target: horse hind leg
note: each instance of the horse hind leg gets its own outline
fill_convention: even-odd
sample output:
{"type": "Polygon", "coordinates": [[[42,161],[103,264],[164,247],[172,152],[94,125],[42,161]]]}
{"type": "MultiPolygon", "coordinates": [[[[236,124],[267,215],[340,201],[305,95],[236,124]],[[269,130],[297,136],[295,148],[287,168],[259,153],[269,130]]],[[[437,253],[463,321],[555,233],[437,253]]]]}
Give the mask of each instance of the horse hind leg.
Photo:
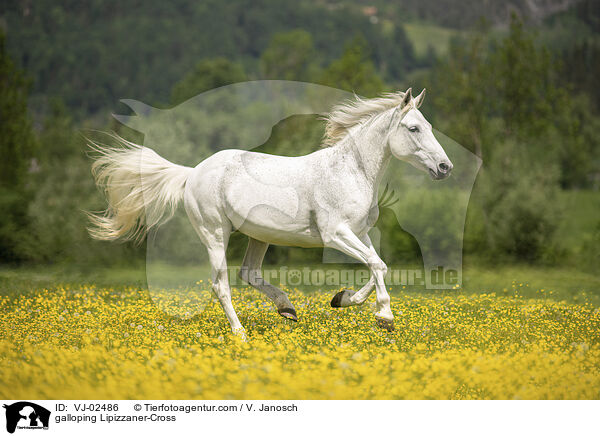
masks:
{"type": "Polygon", "coordinates": [[[231,290],[229,285],[226,258],[225,253],[226,249],[226,245],[217,241],[211,241],[212,243],[207,246],[212,269],[213,291],[217,297],[229,321],[233,333],[241,337],[245,342],[246,338],[245,330],[239,320],[231,301],[231,290]]]}
{"type": "Polygon", "coordinates": [[[239,336],[245,341],[246,337],[245,330],[239,320],[231,301],[231,290],[229,285],[226,256],[226,251],[231,231],[231,224],[217,214],[206,218],[202,216],[197,205],[193,204],[190,206],[186,205],[186,210],[193,226],[196,232],[207,249],[211,266],[212,278],[213,284],[212,289],[219,301],[231,326],[233,333],[239,336]]]}
{"type": "Polygon", "coordinates": [[[363,304],[367,299],[375,288],[375,278],[371,277],[367,283],[357,291],[354,291],[350,289],[345,289],[337,293],[332,299],[330,305],[335,308],[342,307],[346,307],[363,304]]]}
{"type": "Polygon", "coordinates": [[[268,282],[262,277],[261,270],[262,263],[269,244],[249,237],[249,242],[239,274],[241,279],[266,295],[275,305],[279,314],[285,318],[295,321],[298,320],[296,311],[285,292],[268,282]]]}

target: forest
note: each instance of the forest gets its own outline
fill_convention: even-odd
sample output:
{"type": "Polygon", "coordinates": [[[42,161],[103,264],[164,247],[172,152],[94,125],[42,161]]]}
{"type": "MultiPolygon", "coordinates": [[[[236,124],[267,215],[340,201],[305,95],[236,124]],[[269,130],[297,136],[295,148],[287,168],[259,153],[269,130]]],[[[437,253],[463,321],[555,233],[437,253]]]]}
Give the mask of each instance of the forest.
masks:
{"type": "MultiPolygon", "coordinates": [[[[422,110],[434,127],[482,159],[483,164],[471,196],[464,232],[465,262],[575,266],[591,272],[597,267],[600,254],[600,193],[600,64],[600,4],[594,1],[548,2],[533,12],[525,2],[462,2],[404,1],[399,3],[352,1],[251,2],[247,0],[187,2],[132,1],[116,4],[103,0],[86,1],[5,1],[0,14],[0,262],[6,265],[134,265],[144,261],[145,246],[107,244],[89,239],[85,211],[102,210],[105,201],[92,180],[85,137],[111,130],[140,143],[145,136],[119,123],[112,115],[133,113],[120,99],[136,99],[157,108],[170,109],[203,92],[229,84],[251,80],[278,79],[322,84],[371,98],[387,91],[427,88],[427,100],[422,110]]],[[[289,155],[303,155],[319,148],[324,124],[316,117],[292,117],[279,123],[260,151],[289,155]]],[[[391,264],[420,264],[422,249],[411,234],[399,228],[393,213],[382,211],[377,226],[388,236],[381,244],[391,264]]],[[[321,251],[273,248],[266,260],[319,263],[321,251]]],[[[239,260],[243,254],[244,239],[233,238],[230,253],[239,260]]]]}

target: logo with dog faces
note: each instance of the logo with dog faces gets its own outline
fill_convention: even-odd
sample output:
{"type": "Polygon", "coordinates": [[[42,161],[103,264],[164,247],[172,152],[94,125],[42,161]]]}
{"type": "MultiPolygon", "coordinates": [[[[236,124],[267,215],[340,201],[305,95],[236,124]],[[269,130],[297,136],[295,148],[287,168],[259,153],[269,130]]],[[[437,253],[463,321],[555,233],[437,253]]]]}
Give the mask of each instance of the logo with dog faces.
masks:
{"type": "Polygon", "coordinates": [[[22,401],[7,405],[3,405],[6,413],[6,429],[8,433],[14,433],[16,429],[23,430],[35,430],[39,429],[48,430],[51,411],[41,406],[31,402],[22,401]]]}

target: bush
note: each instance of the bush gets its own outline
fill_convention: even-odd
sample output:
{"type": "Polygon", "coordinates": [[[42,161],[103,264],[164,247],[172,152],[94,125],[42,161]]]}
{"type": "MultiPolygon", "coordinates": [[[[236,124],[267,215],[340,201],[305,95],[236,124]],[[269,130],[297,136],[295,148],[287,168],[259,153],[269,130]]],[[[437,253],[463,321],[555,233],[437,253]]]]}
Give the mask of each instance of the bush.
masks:
{"type": "Polygon", "coordinates": [[[580,265],[585,269],[593,273],[597,272],[598,266],[600,263],[600,221],[598,221],[594,232],[588,235],[583,242],[580,254],[580,265]]]}
{"type": "Polygon", "coordinates": [[[494,256],[511,257],[517,260],[532,261],[542,260],[549,250],[556,250],[554,236],[560,216],[560,207],[557,201],[559,172],[556,166],[541,158],[537,159],[525,152],[527,145],[511,143],[503,143],[496,152],[495,159],[483,167],[480,175],[481,181],[474,197],[481,205],[489,254],[494,256]]]}

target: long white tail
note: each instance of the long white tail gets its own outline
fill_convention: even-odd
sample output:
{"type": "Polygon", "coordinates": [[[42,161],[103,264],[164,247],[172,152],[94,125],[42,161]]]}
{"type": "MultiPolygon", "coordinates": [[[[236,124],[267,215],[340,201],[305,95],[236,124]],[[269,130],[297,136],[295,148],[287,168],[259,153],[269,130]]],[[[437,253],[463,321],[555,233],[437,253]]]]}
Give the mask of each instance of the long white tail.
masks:
{"type": "Polygon", "coordinates": [[[174,164],[163,158],[151,149],[135,144],[115,135],[115,139],[122,145],[119,149],[90,142],[90,146],[97,154],[91,170],[98,186],[104,189],[108,203],[107,209],[100,214],[87,213],[92,223],[88,230],[93,238],[103,240],[134,240],[140,243],[150,229],[163,223],[172,217],[178,204],[183,199],[184,187],[192,168],[174,164]]]}

